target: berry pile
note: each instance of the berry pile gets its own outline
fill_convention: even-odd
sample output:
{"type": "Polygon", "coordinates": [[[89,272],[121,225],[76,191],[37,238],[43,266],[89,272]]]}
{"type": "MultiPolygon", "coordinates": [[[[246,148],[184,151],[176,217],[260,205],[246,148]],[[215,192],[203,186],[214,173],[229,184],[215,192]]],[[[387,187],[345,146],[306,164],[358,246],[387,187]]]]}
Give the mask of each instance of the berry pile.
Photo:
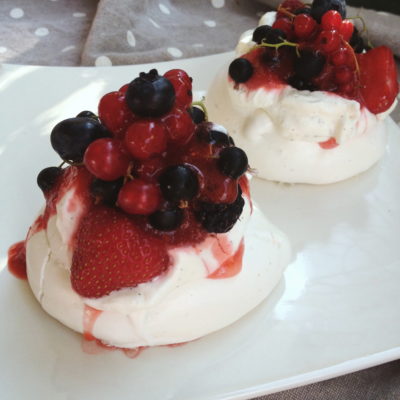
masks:
{"type": "MultiPolygon", "coordinates": [[[[54,149],[67,164],[83,165],[93,177],[90,186],[90,191],[96,205],[110,207],[126,214],[146,231],[158,235],[167,233],[169,243],[188,242],[193,240],[194,226],[198,226],[205,232],[221,233],[230,230],[241,214],[244,205],[238,180],[248,168],[247,156],[222,129],[207,121],[203,110],[192,105],[192,82],[187,73],[179,69],[170,70],[162,76],[154,68],[147,73],[142,72],[137,78],[117,91],[106,94],[99,102],[98,117],[89,111],[83,111],[74,118],[67,119],[56,125],[51,133],[51,143],[54,149]]],[[[38,184],[45,193],[54,185],[63,170],[59,167],[50,167],[41,171],[38,177],[38,184]]]]}
{"type": "Polygon", "coordinates": [[[397,71],[392,52],[384,45],[368,51],[363,39],[350,19],[346,19],[346,0],[314,0],[310,6],[298,0],[285,0],[278,8],[276,19],[272,26],[266,25],[255,28],[252,39],[256,44],[253,50],[232,62],[229,69],[229,75],[236,84],[246,84],[250,90],[265,85],[273,85],[288,84],[299,90],[319,90],[332,92],[346,98],[357,100],[375,114],[385,111],[390,107],[398,94],[397,71]]]}

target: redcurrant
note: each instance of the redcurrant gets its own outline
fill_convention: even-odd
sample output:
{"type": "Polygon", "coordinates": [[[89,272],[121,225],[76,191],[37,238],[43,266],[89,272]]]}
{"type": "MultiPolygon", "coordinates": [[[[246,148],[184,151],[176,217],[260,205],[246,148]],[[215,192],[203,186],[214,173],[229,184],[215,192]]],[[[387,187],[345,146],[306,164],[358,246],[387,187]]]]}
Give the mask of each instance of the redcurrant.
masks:
{"type": "Polygon", "coordinates": [[[296,35],[299,39],[307,39],[313,32],[317,24],[315,20],[309,15],[305,14],[298,14],[294,19],[293,26],[294,24],[294,31],[296,35]]]}
{"type": "Polygon", "coordinates": [[[351,38],[353,34],[354,28],[354,27],[353,23],[349,20],[343,20],[340,27],[339,28],[339,32],[342,36],[343,39],[348,42],[351,38]]]}
{"type": "Polygon", "coordinates": [[[291,39],[293,36],[293,26],[292,22],[289,18],[285,17],[281,17],[281,18],[276,19],[273,25],[272,26],[273,29],[278,29],[285,33],[287,37],[287,39],[291,39]]]}
{"type": "Polygon", "coordinates": [[[135,179],[125,183],[119,191],[117,204],[121,209],[130,214],[148,215],[151,214],[157,210],[161,202],[161,193],[157,184],[143,181],[139,179],[135,179]]]}
{"type": "Polygon", "coordinates": [[[166,150],[167,141],[167,137],[164,125],[159,122],[148,120],[141,120],[136,122],[135,122],[127,129],[124,140],[125,146],[132,156],[138,159],[145,159],[151,157],[151,156],[160,154],[166,150]]]}
{"type": "Polygon", "coordinates": [[[185,110],[178,108],[174,108],[167,116],[162,119],[162,121],[165,125],[170,140],[178,142],[184,144],[188,143],[193,135],[195,130],[195,126],[189,113],[185,110]]]}
{"type": "Polygon", "coordinates": [[[323,30],[339,30],[342,24],[342,18],[339,12],[335,10],[328,10],[322,17],[321,22],[321,26],[323,30]]]}
{"type": "Polygon", "coordinates": [[[96,177],[106,181],[113,181],[125,175],[128,169],[130,162],[130,158],[120,141],[116,139],[102,138],[91,143],[86,150],[84,156],[84,163],[87,169],[96,177]]]}
{"type": "Polygon", "coordinates": [[[345,84],[353,80],[354,76],[354,73],[348,66],[344,65],[343,66],[339,66],[335,68],[335,79],[336,83],[341,84],[345,84]]]}
{"type": "Polygon", "coordinates": [[[335,51],[339,48],[341,42],[341,38],[337,30],[325,30],[325,31],[321,31],[321,32],[318,38],[318,42],[321,50],[326,53],[331,53],[335,51]]]}

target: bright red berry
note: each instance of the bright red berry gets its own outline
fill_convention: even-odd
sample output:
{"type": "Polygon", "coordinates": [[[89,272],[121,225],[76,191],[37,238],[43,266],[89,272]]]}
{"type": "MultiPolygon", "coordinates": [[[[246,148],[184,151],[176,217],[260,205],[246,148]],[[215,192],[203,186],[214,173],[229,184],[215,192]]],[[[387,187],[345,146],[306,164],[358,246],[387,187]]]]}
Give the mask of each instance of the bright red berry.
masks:
{"type": "Polygon", "coordinates": [[[343,20],[340,27],[339,28],[339,32],[342,36],[343,39],[348,42],[351,38],[354,30],[354,26],[352,22],[349,20],[343,20]]]}
{"type": "Polygon", "coordinates": [[[328,10],[322,17],[321,22],[321,26],[323,30],[339,30],[342,24],[342,18],[339,12],[335,10],[328,10]]]}
{"type": "Polygon", "coordinates": [[[282,11],[280,11],[281,8],[284,9],[289,12],[292,13],[297,10],[305,7],[304,3],[298,0],[287,0],[283,1],[278,9],[277,15],[277,19],[283,16],[288,16],[282,11]]]}
{"type": "Polygon", "coordinates": [[[194,133],[195,129],[195,125],[189,113],[185,110],[178,108],[174,108],[167,116],[162,119],[163,124],[164,123],[170,140],[184,144],[188,142],[192,137],[194,133]]]}
{"type": "Polygon", "coordinates": [[[118,196],[118,206],[123,210],[129,214],[149,215],[157,210],[161,202],[161,193],[157,184],[143,181],[139,179],[135,179],[125,183],[120,190],[118,196]]]}
{"type": "Polygon", "coordinates": [[[107,295],[113,291],[136,286],[141,283],[147,282],[166,271],[170,264],[165,242],[149,234],[138,228],[137,223],[128,216],[114,208],[102,206],[96,206],[87,213],[80,223],[77,233],[71,268],[71,284],[75,291],[82,296],[96,298],[107,295]]]}
{"type": "Polygon", "coordinates": [[[397,70],[392,51],[387,46],[380,46],[372,49],[365,53],[359,54],[357,56],[360,72],[360,77],[361,93],[367,107],[371,112],[376,114],[387,110],[393,103],[399,91],[397,76],[397,70]]]}
{"type": "Polygon", "coordinates": [[[182,79],[191,89],[192,83],[192,78],[189,77],[189,76],[184,70],[180,69],[173,69],[168,71],[164,74],[164,76],[165,78],[170,79],[175,79],[177,78],[182,79]]]}
{"type": "Polygon", "coordinates": [[[121,95],[125,95],[127,90],[128,90],[129,86],[129,84],[127,84],[123,85],[119,90],[119,92],[121,95]]]}
{"type": "Polygon", "coordinates": [[[317,25],[316,21],[309,15],[307,14],[298,14],[294,19],[293,26],[294,24],[294,31],[296,35],[299,39],[307,39],[314,31],[317,25]]]}
{"type": "Polygon", "coordinates": [[[118,138],[122,138],[124,134],[126,129],[134,120],[134,116],[127,106],[125,102],[125,98],[123,93],[119,92],[110,92],[102,97],[99,103],[98,111],[99,117],[102,123],[118,138]]]}
{"type": "Polygon", "coordinates": [[[337,30],[328,30],[326,31],[321,31],[321,32],[318,38],[318,43],[321,50],[326,53],[331,53],[337,50],[340,46],[341,42],[341,38],[337,30]]]}
{"type": "Polygon", "coordinates": [[[349,82],[342,84],[339,87],[338,92],[348,96],[354,96],[355,86],[355,82],[353,81],[349,81],[349,82]]]}
{"type": "Polygon", "coordinates": [[[341,48],[331,55],[330,59],[332,64],[336,66],[344,65],[348,64],[350,59],[349,57],[349,53],[347,48],[341,47],[341,48]]]}
{"type": "Polygon", "coordinates": [[[148,120],[140,120],[135,122],[127,129],[124,140],[125,146],[132,156],[138,159],[145,159],[151,157],[151,156],[160,154],[166,150],[167,141],[167,137],[164,125],[159,122],[148,120]]]}
{"type": "Polygon", "coordinates": [[[288,39],[291,39],[293,36],[293,26],[292,22],[289,18],[285,17],[281,17],[281,18],[276,19],[272,26],[272,28],[277,29],[279,29],[285,33],[288,39]]]}
{"type": "Polygon", "coordinates": [[[98,178],[107,181],[115,180],[126,174],[130,163],[130,158],[120,141],[116,139],[102,138],[91,143],[86,150],[84,156],[84,164],[89,171],[98,178]]]}
{"type": "Polygon", "coordinates": [[[334,74],[336,83],[341,84],[345,84],[353,80],[354,78],[354,73],[348,66],[344,65],[335,68],[334,74]]]}

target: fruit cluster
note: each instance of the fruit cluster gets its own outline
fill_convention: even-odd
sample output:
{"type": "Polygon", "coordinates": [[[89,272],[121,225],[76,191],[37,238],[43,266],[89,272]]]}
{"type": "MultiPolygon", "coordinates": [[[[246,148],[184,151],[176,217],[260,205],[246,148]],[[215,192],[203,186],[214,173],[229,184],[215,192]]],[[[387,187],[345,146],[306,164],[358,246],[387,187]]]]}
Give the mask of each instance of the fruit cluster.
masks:
{"type": "MultiPolygon", "coordinates": [[[[98,117],[89,111],[81,112],[77,117],[64,120],[57,124],[51,132],[51,145],[64,161],[70,164],[82,164],[93,176],[90,190],[96,202],[111,207],[116,207],[126,213],[145,221],[149,229],[170,233],[193,219],[208,232],[222,233],[230,230],[241,214],[244,203],[238,181],[248,168],[248,161],[245,152],[234,145],[233,141],[223,129],[207,121],[201,108],[192,106],[192,81],[185,71],[175,68],[160,76],[154,68],[146,73],[142,72],[137,78],[117,91],[106,94],[99,102],[98,117]]],[[[50,189],[63,171],[60,167],[49,167],[39,173],[38,184],[45,193],[50,189]]]]}
{"type": "Polygon", "coordinates": [[[367,51],[364,41],[351,20],[346,18],[346,0],[314,0],[310,6],[298,0],[285,0],[278,8],[276,19],[272,26],[264,25],[255,28],[252,39],[256,45],[252,51],[231,63],[229,70],[230,77],[237,83],[249,83],[251,79],[256,80],[262,74],[266,82],[286,83],[299,90],[319,90],[333,92],[341,96],[358,101],[374,113],[383,112],[390,107],[398,93],[397,72],[392,52],[385,45],[367,51]]]}

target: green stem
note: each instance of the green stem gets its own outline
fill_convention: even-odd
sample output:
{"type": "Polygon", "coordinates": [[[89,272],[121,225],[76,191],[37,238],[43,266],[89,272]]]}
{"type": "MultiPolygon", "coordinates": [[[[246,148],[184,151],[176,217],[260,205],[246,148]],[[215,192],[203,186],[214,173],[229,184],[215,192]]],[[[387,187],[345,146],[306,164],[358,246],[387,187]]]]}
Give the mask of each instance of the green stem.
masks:
{"type": "Polygon", "coordinates": [[[282,42],[275,44],[268,43],[263,40],[261,43],[262,44],[255,45],[254,48],[268,47],[278,49],[283,46],[288,46],[295,47],[297,56],[300,57],[300,54],[298,49],[299,45],[296,43],[287,41],[282,38],[279,39],[282,39],[282,42]]]}

